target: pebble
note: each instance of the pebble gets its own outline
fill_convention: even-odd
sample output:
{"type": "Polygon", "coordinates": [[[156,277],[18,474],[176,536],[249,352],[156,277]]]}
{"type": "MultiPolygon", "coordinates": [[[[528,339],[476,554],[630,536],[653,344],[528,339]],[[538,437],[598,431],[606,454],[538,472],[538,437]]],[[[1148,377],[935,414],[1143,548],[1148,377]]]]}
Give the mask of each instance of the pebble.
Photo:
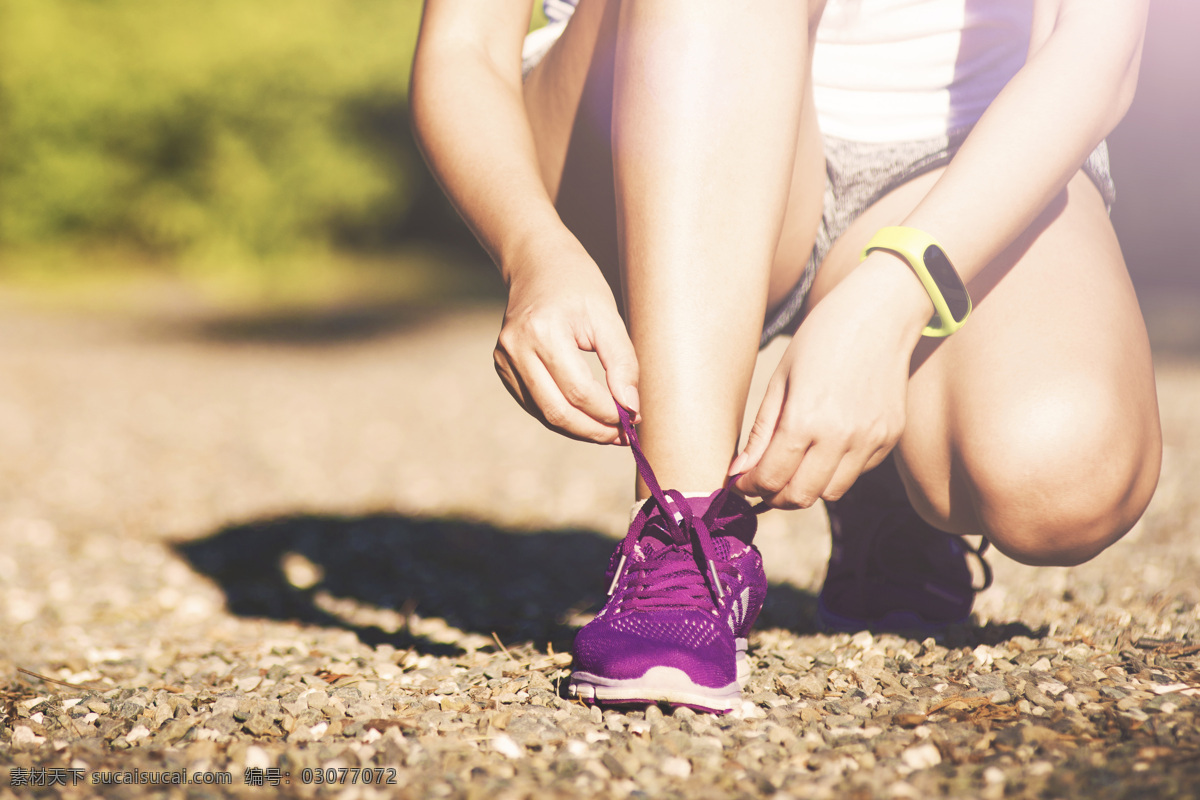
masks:
{"type": "Polygon", "coordinates": [[[523,749],[509,736],[504,734],[492,738],[491,743],[492,749],[503,756],[510,759],[517,759],[524,755],[523,749]]]}
{"type": "Polygon", "coordinates": [[[902,762],[912,770],[921,770],[930,768],[941,763],[942,757],[937,747],[931,743],[924,743],[906,749],[902,754],[902,762]]]}

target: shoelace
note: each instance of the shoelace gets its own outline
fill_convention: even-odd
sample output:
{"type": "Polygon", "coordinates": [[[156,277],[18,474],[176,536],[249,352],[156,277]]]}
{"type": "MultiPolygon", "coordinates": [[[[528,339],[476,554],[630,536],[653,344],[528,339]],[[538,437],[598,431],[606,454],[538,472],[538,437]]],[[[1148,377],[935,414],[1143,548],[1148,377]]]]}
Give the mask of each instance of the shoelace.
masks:
{"type": "Polygon", "coordinates": [[[989,588],[993,582],[993,572],[991,567],[984,555],[990,546],[990,542],[986,537],[982,537],[979,547],[973,547],[960,537],[960,541],[969,553],[975,556],[983,574],[983,585],[976,588],[972,582],[972,590],[976,592],[981,592],[989,588]]]}
{"type": "Polygon", "coordinates": [[[729,564],[718,565],[713,555],[715,547],[711,534],[737,519],[738,515],[718,516],[732,485],[731,477],[713,497],[706,512],[697,517],[682,494],[674,490],[662,490],[642,449],[630,413],[617,403],[621,424],[631,447],[639,473],[651,493],[651,499],[640,509],[620,547],[620,558],[607,594],[613,595],[623,575],[627,573],[635,589],[622,601],[623,607],[634,609],[704,606],[714,614],[724,595],[722,572],[727,582],[737,578],[736,570],[729,564]],[[645,559],[630,564],[629,559],[650,522],[655,508],[661,512],[654,522],[663,528],[671,541],[645,559]],[[687,548],[695,544],[702,558],[703,568],[698,564],[694,552],[687,548]]]}

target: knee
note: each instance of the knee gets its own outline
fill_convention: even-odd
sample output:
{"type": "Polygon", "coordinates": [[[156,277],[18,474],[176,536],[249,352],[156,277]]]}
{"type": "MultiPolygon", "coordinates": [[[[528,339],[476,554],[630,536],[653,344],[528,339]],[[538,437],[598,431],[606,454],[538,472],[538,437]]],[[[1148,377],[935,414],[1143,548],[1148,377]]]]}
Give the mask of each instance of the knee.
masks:
{"type": "Polygon", "coordinates": [[[1041,398],[1035,405],[1006,410],[988,435],[960,453],[980,530],[1001,552],[1022,563],[1041,566],[1071,566],[1090,560],[1129,531],[1145,511],[1157,483],[1161,458],[1161,437],[1156,410],[1139,418],[1129,416],[1129,410],[1095,401],[1096,395],[1074,393],[1056,398],[1041,398]]]}

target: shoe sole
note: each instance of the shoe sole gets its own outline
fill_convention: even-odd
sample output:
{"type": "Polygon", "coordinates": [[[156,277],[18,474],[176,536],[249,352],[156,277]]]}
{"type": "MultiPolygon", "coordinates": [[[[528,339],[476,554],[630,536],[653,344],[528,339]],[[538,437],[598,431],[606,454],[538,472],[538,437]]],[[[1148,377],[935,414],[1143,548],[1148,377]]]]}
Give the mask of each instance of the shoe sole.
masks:
{"type": "Polygon", "coordinates": [[[737,639],[737,681],[722,687],[710,687],[695,683],[684,671],[674,667],[660,666],[653,667],[640,677],[628,679],[614,679],[580,671],[573,672],[568,687],[569,694],[590,704],[605,705],[647,705],[662,703],[722,714],[732,712],[740,699],[741,690],[749,676],[749,664],[746,655],[746,639],[737,639]]]}
{"type": "Polygon", "coordinates": [[[819,628],[825,632],[855,633],[864,630],[879,633],[909,634],[914,633],[936,637],[952,626],[966,624],[969,620],[969,616],[962,619],[942,622],[932,622],[911,611],[899,611],[891,612],[878,619],[867,620],[844,616],[831,611],[819,598],[816,619],[819,628]]]}

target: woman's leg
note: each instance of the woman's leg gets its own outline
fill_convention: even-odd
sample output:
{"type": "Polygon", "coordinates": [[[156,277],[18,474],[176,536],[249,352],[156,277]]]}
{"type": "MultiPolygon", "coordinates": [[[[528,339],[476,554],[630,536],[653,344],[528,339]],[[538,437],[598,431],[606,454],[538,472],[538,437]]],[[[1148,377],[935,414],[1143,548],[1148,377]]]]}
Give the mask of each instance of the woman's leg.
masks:
{"type": "MultiPolygon", "coordinates": [[[[913,505],[931,524],[952,533],[985,535],[1001,551],[1023,563],[1066,566],[1090,559],[1129,530],[1145,509],[1156,485],[1161,455],[1161,438],[1149,344],[1134,292],[1102,200],[1088,177],[1081,172],[1036,223],[969,287],[978,307],[965,327],[947,340],[924,340],[914,356],[905,432],[895,452],[913,505]]],[[[863,245],[877,228],[900,223],[940,174],[930,173],[900,188],[867,211],[843,236],[819,271],[809,302],[816,303],[852,268],[863,245]]]]}
{"type": "Polygon", "coordinates": [[[821,210],[823,159],[808,87],[811,33],[823,4],[803,8],[785,0],[776,0],[751,12],[713,0],[582,0],[565,34],[526,82],[526,97],[545,178],[564,219],[606,271],[623,306],[639,361],[643,444],[662,484],[687,491],[711,491],[720,486],[735,448],[765,311],[803,272],[821,210]]]}

